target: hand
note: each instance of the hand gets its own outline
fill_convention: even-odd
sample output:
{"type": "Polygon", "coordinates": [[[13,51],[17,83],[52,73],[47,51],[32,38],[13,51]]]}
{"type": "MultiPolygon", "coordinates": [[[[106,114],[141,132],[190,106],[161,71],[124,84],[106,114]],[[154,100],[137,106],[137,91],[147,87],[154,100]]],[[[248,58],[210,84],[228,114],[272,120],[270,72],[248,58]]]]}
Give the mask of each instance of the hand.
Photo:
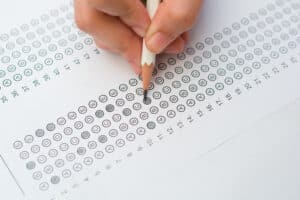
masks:
{"type": "Polygon", "coordinates": [[[141,73],[140,64],[142,45],[142,38],[145,37],[147,47],[154,53],[178,53],[182,51],[187,41],[187,31],[192,27],[195,22],[203,0],[165,0],[161,3],[157,12],[152,21],[152,23],[144,5],[140,0],[75,0],[75,19],[76,23],[80,29],[90,34],[94,39],[97,45],[101,48],[106,49],[121,55],[130,63],[136,73],[141,73]]]}

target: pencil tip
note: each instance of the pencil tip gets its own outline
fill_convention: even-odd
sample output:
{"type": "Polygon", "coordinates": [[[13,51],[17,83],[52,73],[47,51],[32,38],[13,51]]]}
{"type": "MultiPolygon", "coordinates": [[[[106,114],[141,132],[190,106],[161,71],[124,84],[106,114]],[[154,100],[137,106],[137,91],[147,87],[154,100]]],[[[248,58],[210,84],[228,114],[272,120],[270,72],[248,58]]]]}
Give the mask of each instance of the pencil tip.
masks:
{"type": "Polygon", "coordinates": [[[146,101],[147,99],[148,94],[148,90],[144,90],[143,94],[144,96],[143,100],[146,101]]]}

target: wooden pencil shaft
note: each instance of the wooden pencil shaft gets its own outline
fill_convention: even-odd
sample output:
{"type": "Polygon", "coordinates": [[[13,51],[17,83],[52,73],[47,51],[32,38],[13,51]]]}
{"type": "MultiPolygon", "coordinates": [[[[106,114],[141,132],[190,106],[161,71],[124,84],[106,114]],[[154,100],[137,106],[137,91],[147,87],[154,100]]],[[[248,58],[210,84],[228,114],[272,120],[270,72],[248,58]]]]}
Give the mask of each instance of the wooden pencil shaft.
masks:
{"type": "Polygon", "coordinates": [[[144,90],[148,90],[148,87],[150,83],[152,78],[152,74],[154,69],[154,65],[153,63],[149,65],[148,64],[144,64],[142,67],[142,74],[143,88],[144,90]]]}

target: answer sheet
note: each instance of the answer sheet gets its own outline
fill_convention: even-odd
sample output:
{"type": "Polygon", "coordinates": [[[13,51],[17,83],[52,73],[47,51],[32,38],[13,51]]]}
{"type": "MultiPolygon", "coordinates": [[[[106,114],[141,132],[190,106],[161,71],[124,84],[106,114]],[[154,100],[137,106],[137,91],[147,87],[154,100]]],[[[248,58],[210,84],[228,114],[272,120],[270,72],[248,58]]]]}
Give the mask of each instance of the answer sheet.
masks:
{"type": "MultiPolygon", "coordinates": [[[[176,177],[170,175],[187,169],[185,167],[217,146],[235,137],[241,130],[300,97],[300,70],[299,66],[300,56],[300,2],[296,0],[210,0],[205,2],[197,23],[191,34],[191,39],[185,51],[177,55],[164,55],[159,57],[147,101],[143,104],[141,81],[132,71],[126,61],[117,56],[97,48],[92,38],[78,29],[75,24],[72,1],[46,0],[39,1],[35,0],[21,1],[13,0],[3,2],[1,8],[0,65],[0,177],[1,194],[5,199],[56,200],[137,199],[176,199],[177,192],[172,189],[176,184],[176,177]],[[160,185],[161,180],[170,180],[167,185],[160,185]]],[[[182,183],[188,192],[189,183],[182,183]]],[[[193,197],[194,193],[186,196],[193,197]]]]}

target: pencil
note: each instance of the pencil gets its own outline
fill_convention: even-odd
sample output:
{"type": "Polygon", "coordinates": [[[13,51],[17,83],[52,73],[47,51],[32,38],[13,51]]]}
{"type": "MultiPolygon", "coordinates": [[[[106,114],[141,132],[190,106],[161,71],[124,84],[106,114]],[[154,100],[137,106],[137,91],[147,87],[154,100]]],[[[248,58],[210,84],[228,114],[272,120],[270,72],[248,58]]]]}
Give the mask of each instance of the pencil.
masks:
{"type": "MultiPolygon", "coordinates": [[[[151,81],[154,68],[155,67],[156,55],[153,53],[146,47],[145,40],[143,40],[142,55],[141,62],[142,72],[142,76],[144,95],[144,102],[147,98],[149,85],[151,81]]],[[[148,12],[151,19],[153,18],[158,8],[160,1],[161,0],[147,0],[146,3],[146,7],[148,12]]]]}

